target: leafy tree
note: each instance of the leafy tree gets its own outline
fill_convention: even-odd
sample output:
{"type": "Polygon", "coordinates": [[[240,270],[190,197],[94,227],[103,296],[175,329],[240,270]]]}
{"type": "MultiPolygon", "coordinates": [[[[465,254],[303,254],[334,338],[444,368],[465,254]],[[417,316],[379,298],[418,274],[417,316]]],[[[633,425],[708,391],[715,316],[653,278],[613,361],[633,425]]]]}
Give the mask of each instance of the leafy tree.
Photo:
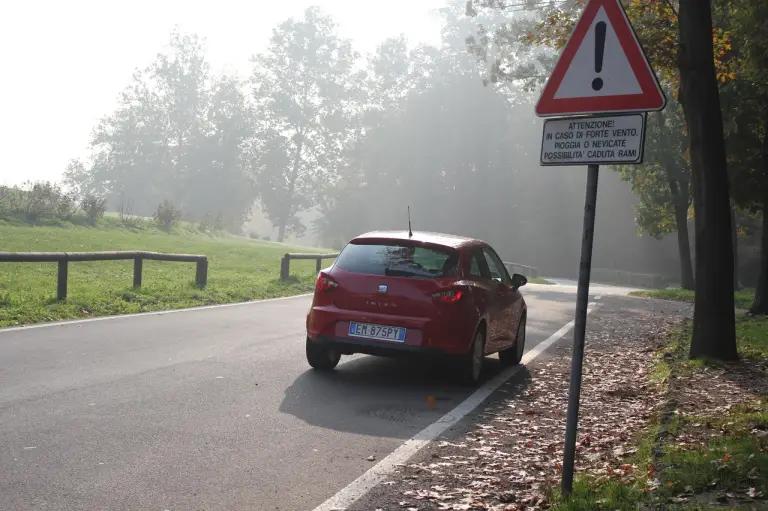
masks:
{"type": "MultiPolygon", "coordinates": [[[[67,183],[84,194],[104,195],[122,192],[130,197],[150,198],[153,192],[155,176],[163,172],[165,165],[161,165],[162,155],[159,146],[162,140],[160,113],[141,72],[134,73],[133,83],[120,95],[119,105],[115,112],[104,117],[95,128],[91,140],[90,162],[72,161],[64,174],[67,183]]],[[[150,206],[146,201],[139,204],[139,210],[148,214],[150,206]]]]}
{"type": "Polygon", "coordinates": [[[179,222],[182,217],[182,211],[171,201],[166,199],[161,202],[153,215],[153,219],[159,228],[168,231],[172,230],[179,222]]]}
{"type": "Polygon", "coordinates": [[[288,19],[273,30],[268,52],[253,57],[253,95],[260,118],[257,127],[259,138],[258,181],[261,192],[261,202],[268,217],[279,228],[278,241],[283,241],[288,231],[299,233],[305,228],[296,214],[315,205],[320,187],[334,181],[350,135],[350,121],[356,93],[356,76],[353,68],[357,57],[349,41],[338,37],[333,21],[314,7],[306,9],[303,20],[288,19]]]}
{"type": "Polygon", "coordinates": [[[175,182],[178,192],[172,195],[175,201],[185,208],[189,205],[188,186],[177,187],[179,182],[187,185],[192,175],[201,164],[201,145],[206,133],[206,115],[210,99],[208,87],[211,80],[209,66],[205,59],[205,52],[202,41],[196,35],[182,34],[174,31],[171,36],[171,52],[159,54],[155,62],[145,71],[152,83],[152,93],[161,117],[165,154],[162,155],[167,171],[159,174],[156,181],[159,188],[163,190],[172,190],[175,182]]]}
{"type": "Polygon", "coordinates": [[[101,119],[92,136],[90,162],[72,161],[65,174],[67,182],[81,193],[110,197],[112,201],[131,202],[137,214],[151,215],[158,203],[167,199],[180,206],[188,215],[199,218],[207,212],[223,215],[230,230],[237,231],[251,208],[256,195],[251,174],[249,150],[253,134],[250,109],[240,83],[235,77],[212,77],[205,56],[204,41],[192,34],[184,34],[174,30],[171,34],[169,47],[145,68],[135,71],[132,82],[119,96],[117,110],[101,119]]]}
{"type": "Polygon", "coordinates": [[[384,40],[377,48],[374,54],[367,56],[367,70],[364,83],[366,112],[388,113],[393,114],[398,112],[402,102],[411,93],[425,90],[430,87],[440,58],[440,53],[437,48],[426,45],[419,45],[409,51],[406,38],[402,35],[384,40]]]}
{"type": "MultiPolygon", "coordinates": [[[[690,0],[680,0],[678,15],[671,3],[654,0],[631,0],[626,3],[627,12],[653,64],[665,82],[679,85],[679,97],[689,130],[689,137],[697,245],[696,272],[697,295],[691,356],[711,356],[727,359],[735,357],[733,294],[733,252],[730,248],[731,228],[724,140],[717,83],[725,84],[735,76],[730,54],[731,43],[729,34],[722,26],[713,26],[710,4],[690,0]],[[673,44],[677,38],[680,46],[673,44]],[[729,276],[721,278],[726,271],[729,276]]],[[[559,48],[564,45],[585,2],[576,0],[557,5],[552,4],[535,15],[538,20],[534,30],[522,36],[516,27],[502,25],[480,43],[469,41],[471,48],[478,52],[495,43],[507,59],[514,57],[514,51],[504,51],[515,46],[505,42],[523,40],[532,45],[559,48]]],[[[477,12],[478,8],[504,10],[507,6],[498,0],[470,0],[468,11],[477,12]]],[[[516,79],[501,66],[496,66],[498,77],[509,80],[516,79]]]]}
{"type": "Polygon", "coordinates": [[[253,132],[254,115],[240,81],[234,76],[220,76],[212,80],[205,117],[205,133],[199,136],[198,146],[194,150],[197,155],[196,164],[190,168],[187,178],[186,213],[201,219],[205,214],[221,216],[222,227],[232,232],[238,232],[241,226],[247,219],[257,193],[253,173],[251,151],[253,132]]]}
{"type": "Polygon", "coordinates": [[[768,201],[768,0],[738,0],[731,2],[718,2],[716,11],[732,35],[734,52],[734,65],[738,70],[738,79],[730,82],[722,87],[723,109],[726,115],[726,126],[729,168],[731,175],[731,192],[736,204],[755,213],[762,212],[761,264],[755,298],[751,311],[755,314],[768,314],[768,216],[765,212],[768,201]]]}
{"type": "Polygon", "coordinates": [[[671,102],[664,111],[653,113],[649,115],[646,131],[646,163],[642,165],[620,166],[616,168],[623,180],[630,183],[633,191],[640,200],[636,220],[641,232],[660,239],[667,234],[677,232],[680,266],[681,288],[694,290],[694,278],[689,239],[688,222],[692,199],[690,191],[690,166],[687,156],[688,141],[682,113],[679,103],[671,102]]]}
{"type": "Polygon", "coordinates": [[[88,224],[95,227],[106,211],[106,198],[100,197],[90,194],[86,194],[81,201],[81,207],[85,213],[88,224]]]}
{"type": "MultiPolygon", "coordinates": [[[[569,0],[557,3],[533,2],[527,7],[519,3],[502,0],[469,0],[467,12],[478,13],[493,11],[518,14],[507,23],[498,24],[493,30],[489,30],[485,39],[471,41],[470,48],[478,54],[496,47],[501,63],[496,68],[496,80],[515,80],[514,63],[517,58],[517,50],[520,44],[540,49],[545,48],[559,50],[564,46],[582,12],[587,0],[569,0]],[[521,13],[526,13],[524,24],[518,19],[521,13]]],[[[677,54],[678,38],[678,15],[674,3],[666,0],[626,0],[622,3],[644,49],[661,80],[677,86],[679,82],[677,54]]],[[[712,39],[715,50],[714,54],[718,80],[726,82],[736,76],[730,53],[732,39],[724,27],[712,27],[712,39]]],[[[540,69],[548,70],[555,64],[550,51],[531,55],[548,55],[549,59],[539,59],[540,69]]],[[[547,78],[548,73],[540,73],[538,84],[547,78]]]]}
{"type": "Polygon", "coordinates": [[[379,47],[377,53],[370,57],[368,73],[369,107],[366,112],[363,132],[347,155],[349,162],[329,202],[321,228],[330,243],[337,236],[347,239],[359,232],[374,227],[405,228],[407,208],[410,204],[416,228],[469,233],[483,238],[511,242],[502,233],[517,232],[522,237],[524,226],[513,213],[535,202],[532,187],[523,187],[519,173],[530,164],[520,157],[528,146],[536,143],[529,127],[515,123],[527,105],[516,112],[512,103],[495,89],[481,85],[482,67],[464,51],[463,39],[457,48],[445,47],[438,53],[435,48],[418,47],[409,53],[401,40],[389,40],[379,47]],[[511,132],[515,125],[520,133],[511,132]]]}
{"type": "Polygon", "coordinates": [[[446,23],[443,33],[444,40],[451,44],[456,44],[460,38],[473,56],[483,62],[485,71],[484,84],[510,82],[515,86],[530,91],[541,85],[546,78],[546,71],[554,66],[557,55],[545,44],[534,43],[533,35],[540,27],[543,13],[548,12],[545,1],[511,2],[495,0],[469,0],[465,2],[458,0],[451,0],[448,6],[442,10],[446,23]]]}

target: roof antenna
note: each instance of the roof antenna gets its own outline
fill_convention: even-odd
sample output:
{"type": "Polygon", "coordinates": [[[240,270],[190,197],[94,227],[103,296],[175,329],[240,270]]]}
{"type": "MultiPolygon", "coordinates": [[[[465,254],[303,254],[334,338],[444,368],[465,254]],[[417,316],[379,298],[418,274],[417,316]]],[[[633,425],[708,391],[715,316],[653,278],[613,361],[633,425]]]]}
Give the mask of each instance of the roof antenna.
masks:
{"type": "Polygon", "coordinates": [[[411,227],[410,208],[410,206],[408,206],[408,220],[409,234],[409,238],[413,236],[413,233],[411,227]]]}

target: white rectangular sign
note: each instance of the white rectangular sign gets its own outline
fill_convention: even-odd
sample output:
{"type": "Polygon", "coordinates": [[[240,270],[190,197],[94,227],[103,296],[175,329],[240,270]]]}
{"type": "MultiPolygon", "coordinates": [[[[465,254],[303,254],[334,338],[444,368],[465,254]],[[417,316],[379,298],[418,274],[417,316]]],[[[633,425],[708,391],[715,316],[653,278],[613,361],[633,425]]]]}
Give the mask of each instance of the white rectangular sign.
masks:
{"type": "Polygon", "coordinates": [[[598,164],[640,164],[643,160],[646,113],[636,114],[619,114],[607,116],[597,116],[549,119],[544,124],[540,165],[549,166],[560,166],[598,164]]]}

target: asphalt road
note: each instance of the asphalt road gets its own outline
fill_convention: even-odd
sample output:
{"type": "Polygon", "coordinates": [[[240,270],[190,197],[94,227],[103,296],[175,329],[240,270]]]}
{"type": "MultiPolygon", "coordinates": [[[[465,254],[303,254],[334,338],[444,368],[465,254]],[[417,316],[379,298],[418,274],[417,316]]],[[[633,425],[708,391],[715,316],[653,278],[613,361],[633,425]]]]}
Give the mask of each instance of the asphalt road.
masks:
{"type": "MultiPolygon", "coordinates": [[[[439,369],[425,373],[414,363],[359,356],[344,358],[336,373],[325,376],[309,370],[304,357],[304,320],[310,298],[295,298],[261,303],[0,332],[0,510],[156,509],[161,510],[226,509],[309,511],[371,467],[370,455],[380,459],[462,401],[472,390],[457,386],[439,369]],[[436,397],[435,409],[426,403],[429,395],[436,397]]],[[[536,345],[574,318],[575,289],[529,286],[524,293],[529,304],[528,349],[536,345]]]]}

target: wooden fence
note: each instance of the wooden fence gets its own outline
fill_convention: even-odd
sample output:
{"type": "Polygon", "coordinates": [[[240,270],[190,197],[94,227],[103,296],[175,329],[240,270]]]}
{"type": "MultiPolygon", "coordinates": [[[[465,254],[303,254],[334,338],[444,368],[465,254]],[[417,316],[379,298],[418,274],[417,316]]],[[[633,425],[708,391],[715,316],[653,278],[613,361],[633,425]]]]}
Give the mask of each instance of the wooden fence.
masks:
{"type": "Polygon", "coordinates": [[[205,287],[207,283],[208,263],[207,257],[203,255],[181,254],[171,254],[142,251],[106,251],[104,252],[0,252],[0,262],[20,262],[24,263],[45,262],[58,262],[57,295],[57,300],[64,300],[67,296],[68,266],[70,262],[121,260],[134,260],[134,266],[133,283],[134,287],[141,287],[142,281],[143,260],[148,260],[178,262],[196,262],[196,271],[195,282],[198,287],[205,287]]]}
{"type": "Polygon", "coordinates": [[[322,268],[322,259],[335,259],[339,255],[338,253],[332,254],[316,254],[294,253],[286,253],[281,260],[280,279],[284,280],[288,279],[290,271],[290,264],[291,260],[316,260],[316,272],[320,272],[322,268]]]}

